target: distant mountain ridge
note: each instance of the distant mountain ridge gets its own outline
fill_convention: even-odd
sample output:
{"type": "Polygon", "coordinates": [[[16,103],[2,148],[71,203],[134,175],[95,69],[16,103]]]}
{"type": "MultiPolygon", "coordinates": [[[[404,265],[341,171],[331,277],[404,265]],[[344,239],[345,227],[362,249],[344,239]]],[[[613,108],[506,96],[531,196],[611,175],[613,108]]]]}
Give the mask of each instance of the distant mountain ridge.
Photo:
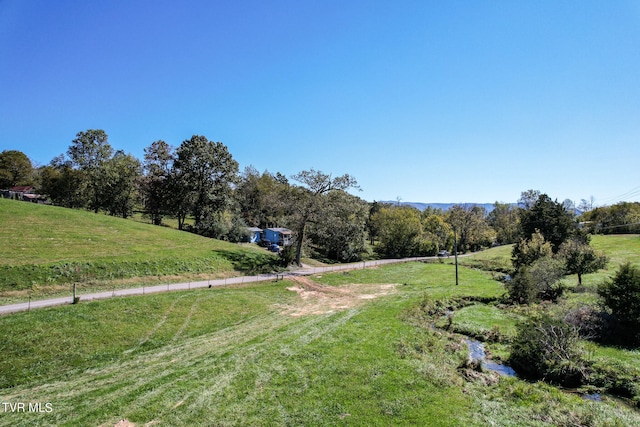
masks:
{"type": "MultiPolygon", "coordinates": [[[[442,211],[446,211],[450,209],[456,205],[465,205],[470,206],[474,205],[479,206],[484,208],[487,213],[491,212],[494,208],[494,203],[434,203],[412,202],[400,202],[400,205],[405,206],[411,206],[416,208],[421,211],[422,211],[428,208],[437,209],[441,209],[442,211]]],[[[396,201],[379,201],[379,203],[382,203],[396,205],[399,203],[396,201]]]]}

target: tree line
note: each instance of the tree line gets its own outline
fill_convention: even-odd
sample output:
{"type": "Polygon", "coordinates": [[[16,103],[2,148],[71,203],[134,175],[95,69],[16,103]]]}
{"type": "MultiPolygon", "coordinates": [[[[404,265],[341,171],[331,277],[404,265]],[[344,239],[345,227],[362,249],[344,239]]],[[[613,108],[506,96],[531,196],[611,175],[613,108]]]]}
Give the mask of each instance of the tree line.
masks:
{"type": "MultiPolygon", "coordinates": [[[[0,189],[30,183],[54,205],[105,213],[125,219],[140,211],[154,224],[161,225],[168,217],[176,220],[179,229],[209,237],[237,242],[247,239],[248,227],[285,227],[293,230],[295,243],[284,256],[299,264],[302,252],[333,262],[357,261],[370,256],[391,257],[430,256],[444,250],[452,251],[455,235],[459,252],[473,251],[493,245],[515,243],[519,237],[520,212],[537,192],[532,190],[523,193],[521,206],[496,202],[490,214],[477,205],[457,205],[445,212],[435,209],[419,210],[415,208],[377,202],[369,203],[347,191],[359,189],[356,179],[348,174],[335,177],[314,169],[304,170],[288,178],[281,173],[261,172],[251,165],[240,172],[238,163],[223,143],[211,141],[204,136],[195,135],[175,147],[162,140],[155,141],[145,148],[143,160],[112,147],[104,130],[89,129],[78,133],[64,153],[54,158],[48,165],[34,168],[25,153],[14,150],[0,152],[0,189]]],[[[569,213],[574,209],[565,201],[560,208],[569,213]]],[[[575,213],[570,213],[571,220],[576,222],[575,213]]]]}

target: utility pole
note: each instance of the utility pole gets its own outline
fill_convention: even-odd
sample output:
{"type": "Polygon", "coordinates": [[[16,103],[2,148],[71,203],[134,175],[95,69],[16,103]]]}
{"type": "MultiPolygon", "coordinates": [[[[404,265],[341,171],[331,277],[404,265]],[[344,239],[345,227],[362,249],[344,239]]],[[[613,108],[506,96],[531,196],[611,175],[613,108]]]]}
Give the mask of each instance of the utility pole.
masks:
{"type": "Polygon", "coordinates": [[[454,248],[455,266],[456,286],[459,284],[458,267],[458,259],[457,248],[457,244],[456,227],[455,226],[453,227],[454,233],[454,248]]]}

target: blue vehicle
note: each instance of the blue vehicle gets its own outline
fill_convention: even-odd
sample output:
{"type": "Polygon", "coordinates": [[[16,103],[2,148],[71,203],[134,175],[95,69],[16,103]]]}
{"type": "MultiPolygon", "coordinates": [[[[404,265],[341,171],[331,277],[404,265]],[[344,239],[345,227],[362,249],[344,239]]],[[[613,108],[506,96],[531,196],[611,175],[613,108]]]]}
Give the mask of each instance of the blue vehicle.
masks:
{"type": "Polygon", "coordinates": [[[278,244],[272,243],[274,244],[272,244],[268,246],[268,250],[274,252],[279,252],[280,250],[280,248],[278,244]]]}

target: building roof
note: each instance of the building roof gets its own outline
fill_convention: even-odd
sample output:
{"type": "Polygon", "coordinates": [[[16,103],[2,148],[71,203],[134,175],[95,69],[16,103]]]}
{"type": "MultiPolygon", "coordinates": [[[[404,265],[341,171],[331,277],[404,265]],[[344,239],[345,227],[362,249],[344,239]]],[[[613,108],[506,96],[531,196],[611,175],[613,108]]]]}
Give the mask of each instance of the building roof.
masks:
{"type": "Polygon", "coordinates": [[[12,188],[11,189],[10,191],[16,192],[20,192],[22,193],[30,191],[34,189],[34,187],[32,186],[16,186],[12,188]]]}
{"type": "Polygon", "coordinates": [[[290,230],[286,228],[269,228],[266,230],[274,231],[272,232],[277,232],[283,234],[291,234],[291,230],[290,230]]]}

